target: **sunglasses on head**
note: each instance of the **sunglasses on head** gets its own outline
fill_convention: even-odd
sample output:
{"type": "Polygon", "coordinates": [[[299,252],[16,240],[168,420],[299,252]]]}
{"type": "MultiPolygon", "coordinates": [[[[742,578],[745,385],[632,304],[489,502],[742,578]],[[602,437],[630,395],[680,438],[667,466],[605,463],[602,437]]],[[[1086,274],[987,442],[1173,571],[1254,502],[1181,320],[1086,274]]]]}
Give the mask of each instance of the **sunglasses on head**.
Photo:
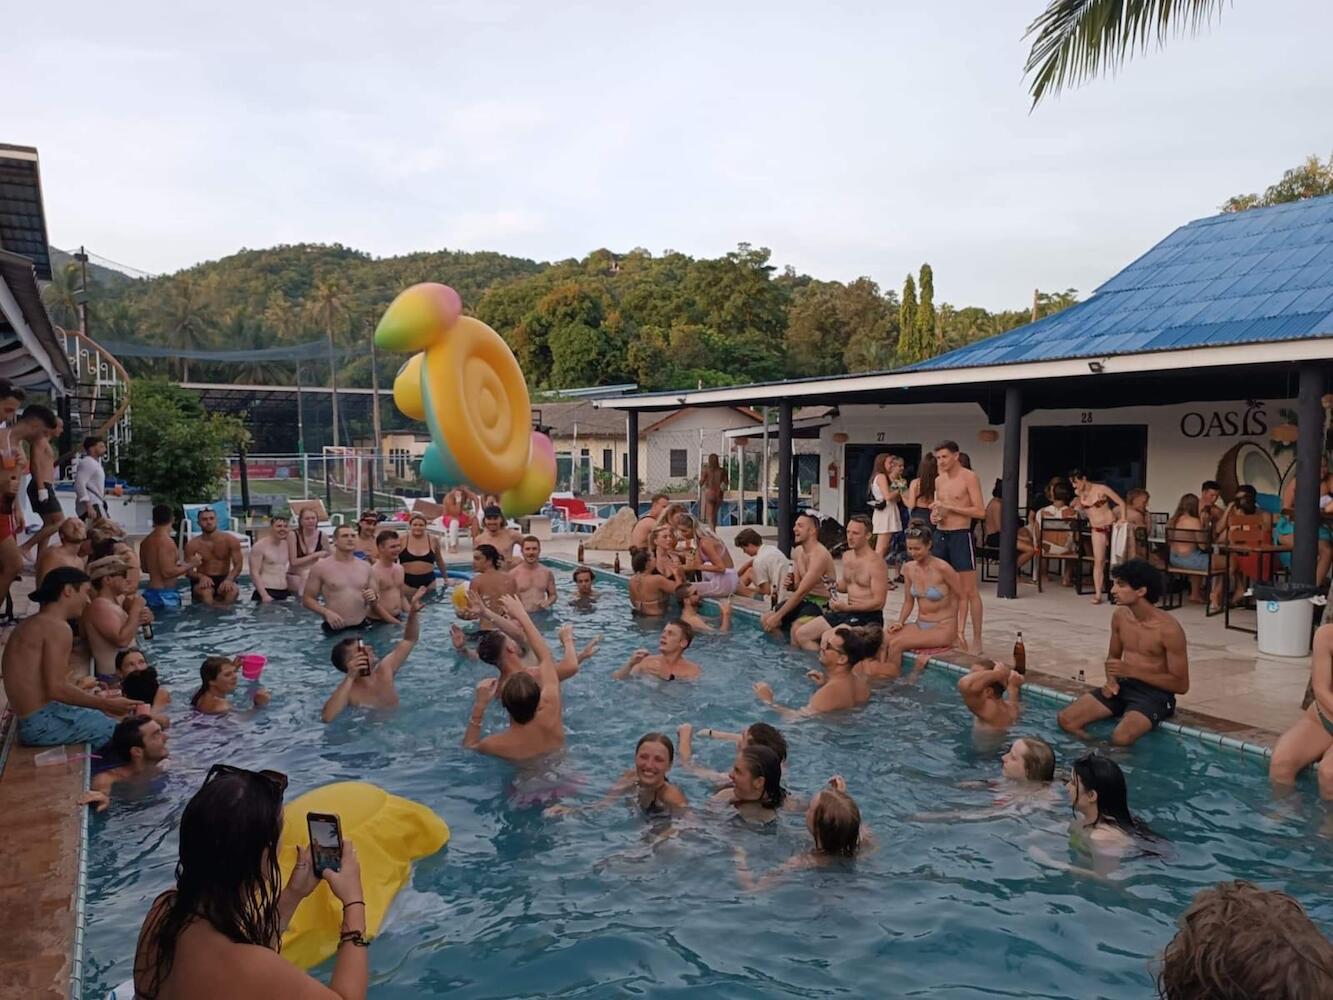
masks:
{"type": "Polygon", "coordinates": [[[261,779],[276,791],[277,795],[280,799],[288,786],[288,779],[286,775],[278,771],[266,769],[257,771],[241,768],[226,764],[219,763],[212,766],[206,775],[205,784],[220,775],[242,775],[261,779]]]}

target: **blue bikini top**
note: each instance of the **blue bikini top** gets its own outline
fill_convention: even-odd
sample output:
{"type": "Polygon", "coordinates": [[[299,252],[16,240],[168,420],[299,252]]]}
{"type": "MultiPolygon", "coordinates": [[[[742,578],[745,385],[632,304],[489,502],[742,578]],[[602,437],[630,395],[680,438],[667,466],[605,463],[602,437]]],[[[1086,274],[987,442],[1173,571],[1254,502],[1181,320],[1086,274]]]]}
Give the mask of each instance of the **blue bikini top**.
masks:
{"type": "MultiPolygon", "coordinates": [[[[927,588],[924,595],[928,599],[936,601],[943,599],[944,593],[937,587],[932,585],[927,588]]],[[[911,587],[911,593],[914,598],[921,598],[923,595],[914,584],[911,587]]]]}

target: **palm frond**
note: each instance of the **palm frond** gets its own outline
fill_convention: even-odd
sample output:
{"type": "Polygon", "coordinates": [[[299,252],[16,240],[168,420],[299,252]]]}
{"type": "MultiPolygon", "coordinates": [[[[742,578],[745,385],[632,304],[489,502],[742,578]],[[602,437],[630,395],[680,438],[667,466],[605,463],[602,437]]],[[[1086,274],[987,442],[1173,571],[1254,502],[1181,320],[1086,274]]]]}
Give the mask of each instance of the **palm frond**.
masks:
{"type": "Polygon", "coordinates": [[[1229,0],[1050,0],[1045,10],[1030,24],[1024,37],[1034,39],[1024,71],[1030,79],[1034,108],[1044,96],[1078,85],[1108,70],[1114,72],[1137,52],[1144,52],[1154,40],[1160,47],[1170,35],[1195,34],[1210,24],[1215,14],[1219,16],[1229,0]]]}

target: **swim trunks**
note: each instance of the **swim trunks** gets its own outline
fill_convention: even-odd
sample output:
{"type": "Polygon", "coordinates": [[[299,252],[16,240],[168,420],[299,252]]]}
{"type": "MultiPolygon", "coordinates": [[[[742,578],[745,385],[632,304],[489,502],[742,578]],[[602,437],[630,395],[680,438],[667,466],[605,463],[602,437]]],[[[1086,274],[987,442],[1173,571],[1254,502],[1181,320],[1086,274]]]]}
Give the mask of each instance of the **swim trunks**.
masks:
{"type": "MultiPolygon", "coordinates": [[[[271,588],[267,588],[267,593],[273,601],[285,601],[292,598],[292,594],[290,590],[286,588],[271,588]]],[[[252,592],[251,600],[255,602],[261,602],[262,599],[257,589],[252,592]]]]}
{"type": "Polygon", "coordinates": [[[1175,713],[1175,694],[1161,690],[1136,679],[1126,678],[1118,681],[1119,689],[1118,695],[1107,697],[1099,687],[1090,692],[1095,699],[1111,711],[1112,717],[1120,718],[1130,711],[1135,711],[1149,719],[1154,728],[1175,713]]]}
{"type": "Polygon", "coordinates": [[[62,513],[62,507],[53,489],[48,487],[39,491],[35,479],[30,479],[26,490],[32,510],[38,515],[43,517],[62,513]],[[46,493],[46,499],[42,500],[40,496],[41,491],[46,493]]]}
{"type": "Polygon", "coordinates": [[[807,597],[796,608],[789,612],[782,618],[781,623],[784,628],[789,628],[798,619],[803,617],[816,618],[825,615],[827,599],[818,599],[807,597]]]}
{"type": "Polygon", "coordinates": [[[176,588],[144,588],[143,593],[146,605],[151,609],[162,610],[179,609],[182,605],[180,593],[176,588]]]}
{"type": "Polygon", "coordinates": [[[436,576],[434,572],[417,574],[404,572],[404,582],[406,586],[413,588],[419,588],[431,586],[436,581],[436,576]]]}
{"type": "Polygon", "coordinates": [[[932,554],[945,560],[957,572],[975,572],[972,529],[939,530],[935,535],[932,550],[932,554]]]}
{"type": "Polygon", "coordinates": [[[20,720],[18,732],[21,743],[26,746],[54,746],[86,742],[95,750],[108,743],[117,724],[100,710],[52,701],[20,720]]]}
{"type": "Polygon", "coordinates": [[[340,628],[334,628],[329,625],[327,621],[321,622],[321,629],[328,635],[334,635],[347,632],[365,630],[374,623],[369,617],[358,623],[350,625],[345,625],[340,628]]]}
{"type": "Polygon", "coordinates": [[[830,627],[847,626],[855,627],[870,626],[883,627],[884,623],[882,611],[861,611],[857,612],[825,612],[822,616],[830,627]]]}
{"type": "Polygon", "coordinates": [[[739,583],[737,571],[733,568],[720,573],[714,572],[703,572],[701,581],[694,585],[695,593],[702,597],[728,597],[735,593],[739,583]]]}

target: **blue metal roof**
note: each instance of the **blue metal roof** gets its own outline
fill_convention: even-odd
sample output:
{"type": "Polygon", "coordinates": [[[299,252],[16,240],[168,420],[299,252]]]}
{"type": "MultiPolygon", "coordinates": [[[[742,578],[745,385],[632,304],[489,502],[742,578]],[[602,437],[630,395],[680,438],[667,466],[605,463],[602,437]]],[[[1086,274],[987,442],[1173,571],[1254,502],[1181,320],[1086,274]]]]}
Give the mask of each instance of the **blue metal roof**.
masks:
{"type": "Polygon", "coordinates": [[[925,361],[904,370],[955,368],[1088,357],[1103,357],[1173,349],[1266,342],[1333,335],[1333,195],[1288,204],[1201,219],[1182,226],[1096,290],[1089,299],[1046,318],[925,361]]]}

